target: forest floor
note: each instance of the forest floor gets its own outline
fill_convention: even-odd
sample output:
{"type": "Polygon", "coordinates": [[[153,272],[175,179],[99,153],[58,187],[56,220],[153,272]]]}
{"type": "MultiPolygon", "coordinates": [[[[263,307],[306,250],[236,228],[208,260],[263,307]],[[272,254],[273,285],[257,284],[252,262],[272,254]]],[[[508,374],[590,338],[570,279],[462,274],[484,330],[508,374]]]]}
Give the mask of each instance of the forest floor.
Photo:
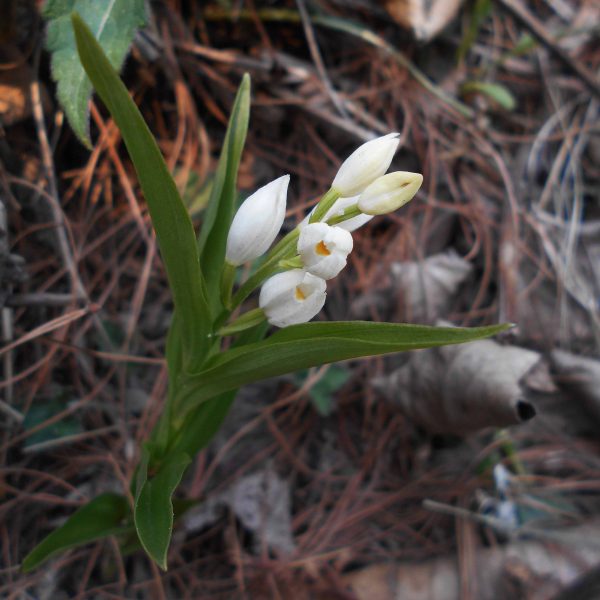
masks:
{"type": "Polygon", "coordinates": [[[357,230],[348,269],[329,286],[327,306],[317,319],[353,319],[470,326],[512,321],[517,326],[496,340],[451,349],[345,362],[243,388],[220,434],[190,467],[178,494],[200,501],[176,523],[167,572],[162,572],[139,550],[123,555],[115,537],[75,549],[24,575],[19,568],[25,554],[85,501],[107,491],[123,493],[138,462],[140,445],[159,417],[167,386],[164,346],[172,308],[165,275],[135,174],[116,127],[97,98],[91,106],[91,152],[76,140],[56,100],[38,7],[24,3],[0,42],[0,287],[2,380],[0,384],[0,597],[13,599],[112,598],[305,598],[440,600],[598,598],[600,554],[600,210],[600,10],[594,0],[477,0],[452,13],[453,2],[370,2],[363,0],[200,2],[152,1],[149,23],[137,36],[122,76],[155,136],[195,221],[199,226],[236,89],[245,71],[252,76],[251,122],[238,183],[242,195],[285,173],[291,174],[286,228],[294,228],[329,185],[340,163],[356,147],[372,137],[400,131],[402,143],[392,168],[424,173],[423,188],[410,204],[357,230]],[[433,5],[436,19],[407,13],[407,6],[433,5]]]}

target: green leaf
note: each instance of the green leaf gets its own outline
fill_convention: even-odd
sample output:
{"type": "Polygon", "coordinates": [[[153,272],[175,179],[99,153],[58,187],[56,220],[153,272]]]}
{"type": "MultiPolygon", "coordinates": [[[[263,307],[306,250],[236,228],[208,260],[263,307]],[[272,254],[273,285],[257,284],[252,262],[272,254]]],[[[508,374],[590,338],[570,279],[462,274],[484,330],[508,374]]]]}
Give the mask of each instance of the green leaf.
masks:
{"type": "Polygon", "coordinates": [[[224,392],[252,382],[319,365],[349,359],[466,342],[488,337],[508,328],[509,324],[475,328],[432,327],[428,326],[357,321],[353,322],[306,323],[281,329],[264,341],[250,344],[222,353],[209,362],[208,368],[197,374],[189,376],[182,392],[184,406],[188,409],[224,392]]]}
{"type": "MultiPolygon", "coordinates": [[[[65,409],[69,399],[69,395],[63,392],[59,396],[48,401],[33,404],[26,415],[23,424],[25,432],[36,427],[65,409]]],[[[55,439],[76,434],[82,432],[82,427],[78,420],[72,417],[66,417],[45,427],[26,438],[25,447],[55,439]]]]}
{"type": "Polygon", "coordinates": [[[200,271],[198,253],[193,225],[157,145],[143,118],[120,79],[87,26],[77,14],[72,14],[72,21],[80,59],[98,94],[109,110],[120,130],[137,172],[149,209],[166,269],[175,304],[175,309],[185,326],[181,328],[186,360],[192,366],[200,364],[208,347],[208,337],[212,324],[204,280],[200,271]]]}
{"type": "Polygon", "coordinates": [[[174,443],[173,452],[184,452],[192,456],[208,445],[221,426],[236,398],[237,388],[219,395],[206,402],[199,404],[186,415],[179,434],[174,443]]]}
{"type": "Polygon", "coordinates": [[[54,555],[70,548],[91,542],[111,535],[125,533],[130,529],[122,523],[130,512],[130,508],[125,497],[112,493],[107,493],[99,496],[80,508],[60,527],[50,534],[27,555],[22,564],[22,571],[28,572],[40,565],[54,555]]]}
{"type": "MultiPolygon", "coordinates": [[[[327,370],[323,376],[309,389],[309,395],[312,403],[317,412],[322,416],[329,416],[332,412],[334,408],[334,401],[333,394],[346,384],[351,375],[348,370],[337,365],[332,365],[327,370]]],[[[297,382],[298,388],[302,386],[309,375],[309,371],[305,371],[297,375],[297,382]]]]}
{"type": "Polygon", "coordinates": [[[209,202],[198,241],[202,268],[210,295],[209,302],[215,315],[221,307],[219,288],[221,272],[224,263],[227,237],[236,206],[237,193],[236,189],[237,175],[248,128],[250,104],[250,76],[245,74],[240,85],[233,106],[218,166],[213,183],[209,202]]]}
{"type": "Polygon", "coordinates": [[[478,34],[483,21],[491,14],[492,8],[492,4],[491,0],[475,0],[475,2],[471,9],[469,16],[469,23],[466,31],[463,36],[462,40],[457,53],[459,61],[462,61],[473,44],[478,34]]]}
{"type": "Polygon", "coordinates": [[[173,523],[173,506],[171,496],[182,478],[185,470],[192,460],[187,454],[179,453],[173,455],[162,464],[159,470],[152,478],[148,478],[148,460],[142,460],[138,473],[134,519],[136,530],[140,541],[143,547],[152,559],[163,569],[167,570],[167,552],[172,533],[173,523]]]}
{"type": "MultiPolygon", "coordinates": [[[[201,449],[207,446],[219,429],[235,400],[237,389],[233,389],[198,405],[181,419],[179,435],[173,444],[171,452],[184,452],[191,456],[195,456],[201,449]]],[[[264,322],[241,333],[234,341],[232,348],[255,343],[262,339],[268,330],[268,323],[264,322]]]]}
{"type": "Polygon", "coordinates": [[[461,88],[462,94],[474,93],[482,93],[497,103],[506,110],[511,111],[515,109],[516,105],[516,100],[510,91],[504,86],[500,84],[474,81],[464,83],[461,88]]]}
{"type": "Polygon", "coordinates": [[[51,63],[53,79],[57,82],[57,95],[71,125],[77,136],[86,146],[90,147],[89,128],[89,101],[92,90],[92,85],[77,56],[70,16],[73,11],[80,13],[104,50],[114,68],[120,70],[138,28],[144,25],[146,18],[144,0],[48,0],[42,13],[48,22],[46,47],[51,53],[51,63]]]}

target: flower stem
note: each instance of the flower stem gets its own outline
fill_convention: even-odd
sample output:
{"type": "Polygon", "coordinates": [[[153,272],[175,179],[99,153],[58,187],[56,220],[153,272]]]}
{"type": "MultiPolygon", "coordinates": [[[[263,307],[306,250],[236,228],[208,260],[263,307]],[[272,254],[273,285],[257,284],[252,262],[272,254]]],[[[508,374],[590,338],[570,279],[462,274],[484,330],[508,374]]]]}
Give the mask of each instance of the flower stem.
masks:
{"type": "Polygon", "coordinates": [[[253,327],[261,323],[266,318],[264,312],[261,308],[255,308],[243,314],[233,322],[219,329],[218,334],[221,336],[232,335],[253,327]]]}
{"type": "Polygon", "coordinates": [[[334,188],[330,188],[323,196],[309,219],[309,223],[313,223],[321,221],[325,215],[328,211],[340,197],[342,195],[334,188]]]}
{"type": "Polygon", "coordinates": [[[340,223],[363,214],[360,210],[357,205],[345,209],[343,214],[332,217],[327,220],[327,224],[332,225],[336,225],[340,223]]]}
{"type": "Polygon", "coordinates": [[[220,289],[221,295],[221,300],[225,308],[229,309],[231,302],[232,289],[235,276],[236,267],[228,262],[226,260],[221,275],[220,289]]]}
{"type": "Polygon", "coordinates": [[[296,246],[300,231],[296,228],[285,236],[271,251],[264,262],[258,270],[250,277],[246,281],[238,290],[234,295],[231,304],[231,310],[233,310],[243,302],[249,294],[267,278],[280,269],[279,265],[279,261],[293,257],[296,253],[296,246]]]}

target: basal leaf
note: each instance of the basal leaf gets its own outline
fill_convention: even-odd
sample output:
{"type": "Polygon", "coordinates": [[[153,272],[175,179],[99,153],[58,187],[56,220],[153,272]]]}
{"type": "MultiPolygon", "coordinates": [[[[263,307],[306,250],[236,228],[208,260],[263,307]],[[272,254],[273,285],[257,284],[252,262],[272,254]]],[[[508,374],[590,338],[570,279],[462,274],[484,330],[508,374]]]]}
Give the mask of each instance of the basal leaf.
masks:
{"type": "Polygon", "coordinates": [[[77,14],[72,14],[72,21],[80,59],[98,94],[109,110],[120,130],[137,172],[150,212],[173,295],[176,313],[185,325],[181,328],[186,361],[197,361],[189,366],[201,363],[207,348],[208,335],[212,326],[205,285],[199,265],[198,251],[193,225],[156,143],[134,102],[89,29],[77,14]]]}
{"type": "Polygon", "coordinates": [[[216,314],[221,305],[219,290],[219,283],[225,256],[227,236],[235,210],[237,194],[236,189],[237,175],[248,127],[250,104],[250,78],[247,73],[242,80],[232,110],[218,166],[213,183],[208,207],[206,211],[198,241],[202,268],[210,295],[211,310],[216,314]]]}
{"type": "Polygon", "coordinates": [[[89,101],[92,90],[92,85],[77,56],[75,40],[71,24],[70,16],[73,11],[78,12],[84,19],[104,50],[113,67],[119,71],[138,28],[144,25],[146,17],[144,0],[48,0],[43,13],[48,22],[46,46],[51,53],[52,76],[57,83],[57,94],[72,127],[78,137],[86,146],[90,146],[89,129],[89,101]]]}
{"type": "Polygon", "coordinates": [[[509,327],[509,325],[473,328],[433,327],[428,326],[357,321],[351,322],[308,323],[289,327],[280,330],[266,340],[227,351],[215,357],[206,369],[188,378],[181,396],[187,410],[210,398],[252,382],[323,364],[349,359],[444,345],[462,343],[491,336],[509,327]]]}
{"type": "Polygon", "coordinates": [[[88,543],[114,534],[127,533],[131,528],[122,523],[130,512],[129,504],[123,496],[111,493],[107,493],[99,496],[80,508],[60,527],[51,533],[27,555],[22,564],[23,572],[29,572],[56,554],[70,548],[88,543]]]}
{"type": "Polygon", "coordinates": [[[173,506],[171,497],[175,489],[180,482],[185,470],[192,460],[187,454],[179,453],[173,455],[163,463],[157,473],[150,477],[146,471],[147,463],[139,465],[144,471],[143,475],[138,475],[138,487],[134,512],[134,520],[137,533],[142,546],[149,555],[162,569],[167,570],[167,553],[173,527],[173,506]]]}

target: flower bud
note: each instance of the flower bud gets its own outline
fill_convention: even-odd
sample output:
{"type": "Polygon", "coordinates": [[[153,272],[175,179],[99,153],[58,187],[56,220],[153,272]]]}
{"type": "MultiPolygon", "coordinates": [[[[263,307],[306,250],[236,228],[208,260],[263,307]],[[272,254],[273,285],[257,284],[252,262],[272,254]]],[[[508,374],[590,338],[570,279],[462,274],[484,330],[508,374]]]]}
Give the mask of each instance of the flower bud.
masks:
{"type": "Polygon", "coordinates": [[[280,230],[285,216],[287,192],[290,176],[284,175],[262,187],[255,192],[244,201],[235,215],[229,231],[226,250],[226,261],[233,266],[237,266],[254,259],[265,253],[272,243],[280,230]]]}
{"type": "Polygon", "coordinates": [[[342,164],[332,184],[332,188],[338,191],[342,197],[350,197],[361,193],[371,183],[386,172],[399,145],[400,137],[398,133],[392,133],[367,142],[354,151],[342,164]]]}
{"type": "Polygon", "coordinates": [[[311,274],[326,280],[333,278],[345,267],[348,254],[352,251],[353,243],[351,234],[347,231],[336,226],[331,226],[325,223],[319,222],[306,225],[301,231],[298,242],[297,249],[306,270],[311,274]]]}
{"type": "Polygon", "coordinates": [[[379,215],[388,213],[396,210],[411,200],[420,188],[424,177],[418,173],[399,171],[401,172],[394,172],[383,175],[366,188],[359,198],[358,205],[359,209],[364,213],[371,215],[379,215]]]}
{"type": "Polygon", "coordinates": [[[314,276],[301,269],[294,269],[277,274],[270,278],[263,284],[259,298],[259,305],[263,310],[269,323],[278,327],[284,327],[295,324],[306,322],[313,318],[323,307],[326,297],[326,284],[324,280],[314,276]]]}

